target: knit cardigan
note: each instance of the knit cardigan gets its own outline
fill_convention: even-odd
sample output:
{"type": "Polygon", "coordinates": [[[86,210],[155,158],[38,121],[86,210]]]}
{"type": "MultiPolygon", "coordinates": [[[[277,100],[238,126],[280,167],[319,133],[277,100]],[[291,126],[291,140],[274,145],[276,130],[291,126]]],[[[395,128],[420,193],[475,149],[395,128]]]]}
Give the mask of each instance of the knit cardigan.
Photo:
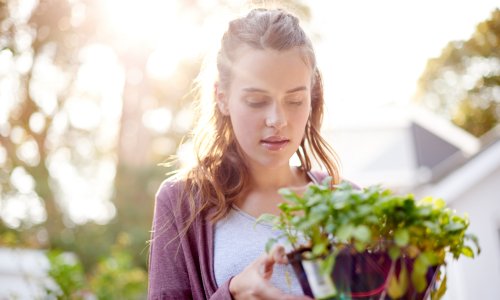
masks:
{"type": "MultiPolygon", "coordinates": [[[[197,216],[185,235],[178,236],[190,214],[187,199],[180,199],[184,184],[180,181],[170,181],[166,180],[160,187],[156,195],[149,260],[149,276],[148,299],[153,300],[176,299],[193,299],[232,300],[229,290],[229,285],[231,278],[218,287],[216,283],[214,271],[214,224],[209,221],[208,217],[212,211],[208,210],[197,216]]],[[[326,175],[321,172],[315,172],[309,175],[316,182],[320,182],[326,175]]]]}

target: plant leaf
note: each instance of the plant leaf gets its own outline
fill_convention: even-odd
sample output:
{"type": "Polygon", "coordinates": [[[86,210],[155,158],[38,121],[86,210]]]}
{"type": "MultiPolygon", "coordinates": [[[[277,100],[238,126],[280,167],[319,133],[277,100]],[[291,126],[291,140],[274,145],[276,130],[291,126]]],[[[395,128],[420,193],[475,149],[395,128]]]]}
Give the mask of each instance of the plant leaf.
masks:
{"type": "Polygon", "coordinates": [[[461,249],[461,253],[466,256],[472,258],[474,258],[474,253],[472,249],[468,246],[463,246],[461,249]]]}
{"type": "Polygon", "coordinates": [[[393,246],[389,248],[389,256],[390,256],[392,261],[394,261],[400,257],[401,253],[401,252],[400,248],[396,247],[397,246],[393,246]]]}
{"type": "Polygon", "coordinates": [[[461,230],[465,228],[465,225],[461,223],[455,222],[451,221],[453,222],[451,222],[445,226],[445,230],[449,232],[452,232],[461,230]]]}
{"type": "Polygon", "coordinates": [[[443,280],[441,282],[439,287],[437,291],[434,291],[431,295],[431,300],[437,300],[441,299],[444,295],[447,289],[447,277],[445,273],[443,280]]]}
{"type": "Polygon", "coordinates": [[[321,270],[323,273],[324,274],[330,274],[332,271],[334,266],[335,260],[335,255],[334,253],[330,253],[321,264],[321,270]]]}
{"type": "Polygon", "coordinates": [[[358,241],[366,243],[370,241],[371,237],[371,232],[368,226],[364,225],[360,225],[356,227],[353,232],[353,235],[358,241]]]}
{"type": "Polygon", "coordinates": [[[472,241],[476,247],[477,251],[477,254],[480,254],[481,252],[481,248],[480,248],[478,239],[476,235],[472,234],[465,234],[465,238],[471,240],[472,240],[472,241]]]}
{"type": "Polygon", "coordinates": [[[395,273],[392,273],[392,275],[389,281],[388,290],[387,288],[388,293],[391,298],[397,299],[402,297],[406,292],[409,284],[408,273],[405,263],[402,263],[401,272],[400,270],[399,278],[397,278],[395,273]]]}
{"type": "Polygon", "coordinates": [[[319,244],[315,244],[312,250],[314,257],[317,257],[322,255],[326,252],[327,248],[327,245],[324,243],[317,243],[319,244]]]}
{"type": "Polygon", "coordinates": [[[337,232],[337,238],[342,241],[346,241],[350,239],[352,237],[355,227],[351,224],[345,224],[340,227],[337,232]]]}
{"type": "Polygon", "coordinates": [[[409,233],[407,229],[402,228],[397,230],[396,231],[394,235],[395,242],[398,246],[403,247],[409,244],[410,237],[409,233]]]}

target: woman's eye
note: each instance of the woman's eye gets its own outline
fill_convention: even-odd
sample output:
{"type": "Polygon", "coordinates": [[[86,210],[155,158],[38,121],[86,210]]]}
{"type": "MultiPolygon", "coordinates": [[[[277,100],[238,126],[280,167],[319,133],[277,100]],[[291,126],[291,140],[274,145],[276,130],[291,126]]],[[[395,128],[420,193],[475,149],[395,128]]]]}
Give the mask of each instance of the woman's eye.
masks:
{"type": "Polygon", "coordinates": [[[292,105],[296,105],[298,106],[303,105],[301,104],[305,101],[301,98],[296,98],[298,99],[291,99],[287,100],[287,104],[288,103],[292,105]]]}
{"type": "Polygon", "coordinates": [[[248,97],[244,99],[246,100],[245,101],[249,106],[254,107],[260,107],[264,106],[269,102],[267,98],[266,100],[266,97],[248,97]]]}

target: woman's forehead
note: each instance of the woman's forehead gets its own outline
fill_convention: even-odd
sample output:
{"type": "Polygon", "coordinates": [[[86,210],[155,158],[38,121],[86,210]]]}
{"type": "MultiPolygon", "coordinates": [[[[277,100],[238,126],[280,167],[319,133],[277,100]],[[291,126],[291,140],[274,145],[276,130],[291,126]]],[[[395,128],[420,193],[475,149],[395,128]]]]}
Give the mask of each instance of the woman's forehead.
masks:
{"type": "Polygon", "coordinates": [[[231,67],[232,71],[231,85],[236,88],[251,88],[267,90],[275,90],[286,91],[303,86],[310,90],[312,74],[312,68],[304,58],[304,52],[296,48],[281,51],[268,49],[254,49],[246,46],[245,49],[240,50],[231,67]]]}

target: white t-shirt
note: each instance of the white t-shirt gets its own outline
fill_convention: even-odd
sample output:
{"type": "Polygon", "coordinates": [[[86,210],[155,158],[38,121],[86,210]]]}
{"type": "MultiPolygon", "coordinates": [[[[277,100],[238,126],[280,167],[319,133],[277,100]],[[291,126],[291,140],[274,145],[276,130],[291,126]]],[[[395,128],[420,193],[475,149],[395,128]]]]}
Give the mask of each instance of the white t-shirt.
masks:
{"type": "MultiPolygon", "coordinates": [[[[242,272],[244,268],[265,252],[265,245],[270,238],[279,236],[280,232],[272,229],[272,225],[265,223],[257,223],[255,218],[234,206],[225,218],[217,222],[215,226],[214,249],[214,269],[216,282],[218,287],[230,278],[242,272]]],[[[272,277],[270,281],[275,286],[285,292],[290,294],[303,295],[303,291],[290,264],[287,265],[275,264],[272,277]]]]}

